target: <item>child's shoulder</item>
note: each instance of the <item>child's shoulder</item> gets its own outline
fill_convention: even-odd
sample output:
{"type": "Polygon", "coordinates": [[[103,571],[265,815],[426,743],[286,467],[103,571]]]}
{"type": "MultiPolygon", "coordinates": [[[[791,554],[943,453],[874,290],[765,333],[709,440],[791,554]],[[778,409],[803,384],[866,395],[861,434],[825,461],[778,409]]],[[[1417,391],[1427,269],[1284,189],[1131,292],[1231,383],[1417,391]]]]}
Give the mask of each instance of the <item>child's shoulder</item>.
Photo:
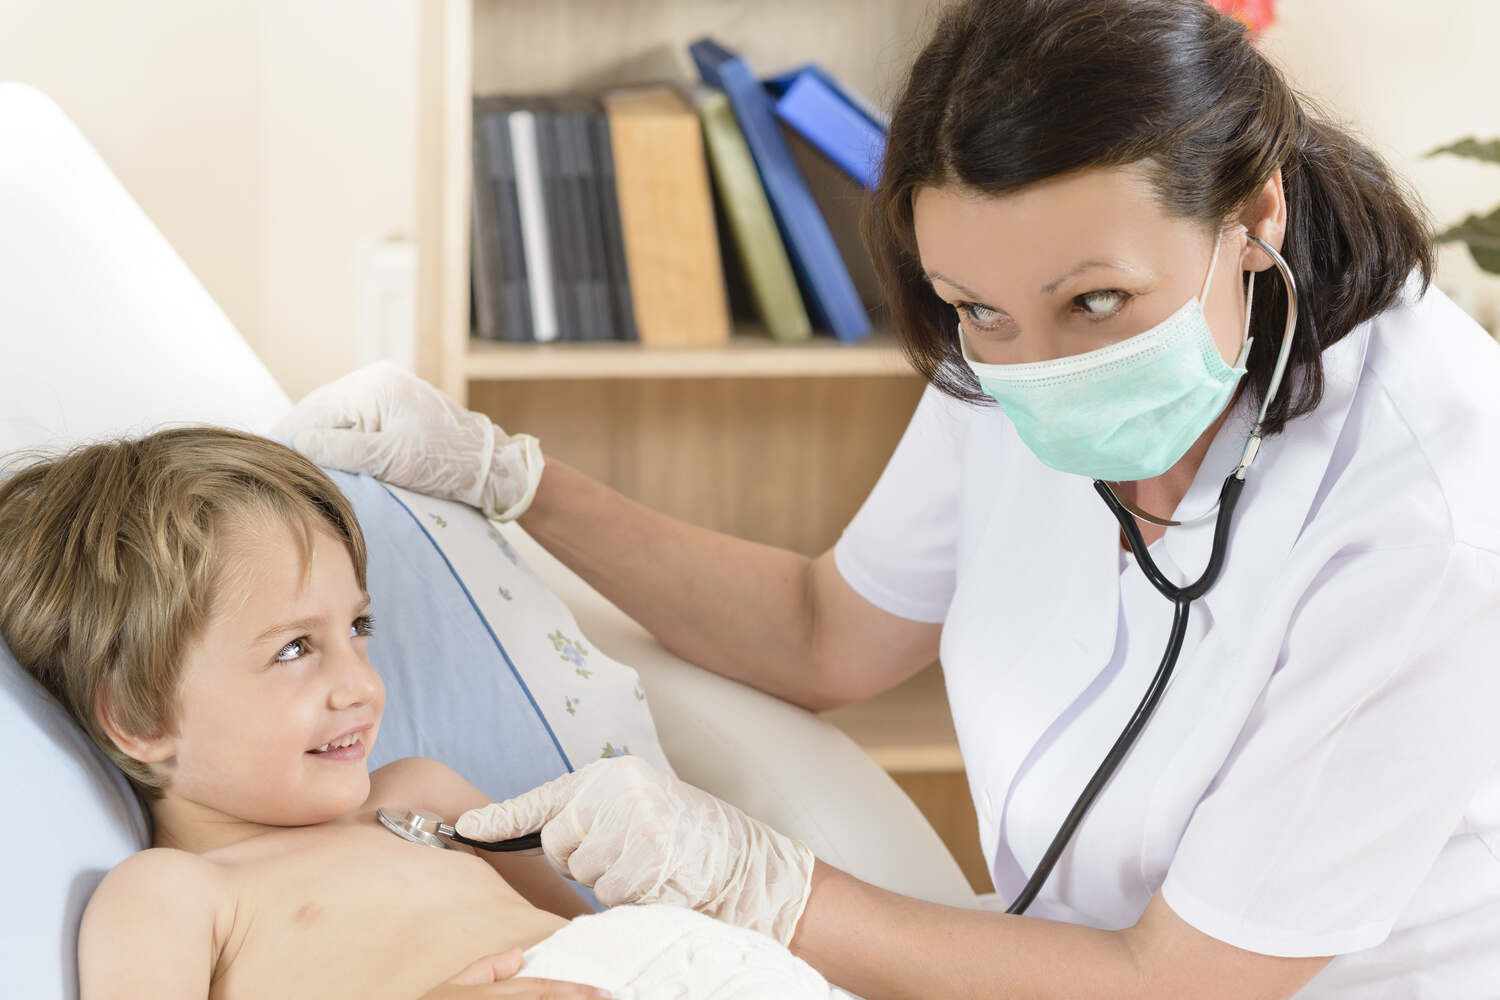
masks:
{"type": "Polygon", "coordinates": [[[109,913],[152,907],[180,913],[205,904],[217,904],[227,887],[222,868],[197,854],[172,848],[151,848],[131,855],[106,875],[90,899],[88,909],[109,913]]]}
{"type": "Polygon", "coordinates": [[[371,773],[371,802],[384,807],[414,808],[435,811],[450,821],[460,812],[488,803],[489,799],[478,789],[455,771],[440,761],[419,757],[409,757],[393,761],[371,773]]]}
{"type": "Polygon", "coordinates": [[[89,900],[80,929],[79,954],[81,973],[86,979],[171,963],[170,967],[192,977],[201,973],[205,991],[216,957],[227,886],[222,870],[210,861],[187,852],[169,848],[152,848],[133,855],[108,872],[89,900]]]}

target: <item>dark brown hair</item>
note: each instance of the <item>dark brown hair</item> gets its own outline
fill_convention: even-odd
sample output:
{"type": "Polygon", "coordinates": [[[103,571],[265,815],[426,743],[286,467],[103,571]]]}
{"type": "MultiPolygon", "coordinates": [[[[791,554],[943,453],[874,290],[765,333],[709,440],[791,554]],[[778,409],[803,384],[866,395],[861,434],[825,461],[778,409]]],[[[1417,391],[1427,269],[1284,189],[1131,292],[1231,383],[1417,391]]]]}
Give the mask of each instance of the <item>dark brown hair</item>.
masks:
{"type": "Polygon", "coordinates": [[[208,621],[221,580],[234,555],[224,544],[229,529],[246,521],[284,524],[298,530],[309,572],[314,528],[326,528],[344,542],[362,589],[366,581],[366,548],[354,511],[335,484],[305,457],[269,439],[216,427],[170,429],[139,439],[92,444],[0,476],[0,632],[20,665],[39,680],[148,801],[161,796],[164,779],[115,745],[95,714],[104,709],[121,730],[142,737],[174,732],[181,657],[208,621]]]}
{"type": "MultiPolygon", "coordinates": [[[[1420,204],[1373,151],[1341,128],[1310,112],[1279,71],[1248,41],[1244,25],[1200,0],[967,0],[946,11],[912,68],[894,110],[880,184],[867,205],[863,228],[903,346],[919,373],[952,397],[987,400],[960,355],[956,313],[936,295],[923,275],[913,230],[912,203],[918,188],[950,186],[997,195],[1071,171],[1141,163],[1165,211],[1216,232],[1282,168],[1288,227],[1281,249],[1300,290],[1298,327],[1285,386],[1271,406],[1264,429],[1270,434],[1317,406],[1323,391],[1321,351],[1396,302],[1412,269],[1420,270],[1424,292],[1434,268],[1431,227],[1420,204]]],[[[1278,275],[1257,284],[1246,386],[1263,401],[1282,337],[1288,297],[1278,275]]]]}

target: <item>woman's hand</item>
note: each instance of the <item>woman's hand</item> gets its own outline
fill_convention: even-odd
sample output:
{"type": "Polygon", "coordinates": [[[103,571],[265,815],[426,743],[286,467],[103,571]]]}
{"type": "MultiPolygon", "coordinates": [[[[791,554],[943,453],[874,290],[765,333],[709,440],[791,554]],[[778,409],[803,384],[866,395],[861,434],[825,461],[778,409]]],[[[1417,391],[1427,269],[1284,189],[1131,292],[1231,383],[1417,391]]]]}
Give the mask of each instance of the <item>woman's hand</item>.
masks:
{"type": "Polygon", "coordinates": [[[318,464],[369,475],[426,494],[467,503],[495,520],[510,521],[523,514],[533,499],[545,464],[537,440],[529,435],[509,436],[482,414],[466,410],[444,393],[392,362],[378,362],[355,371],[308,394],[275,428],[272,436],[292,439],[294,447],[318,464]]]}
{"type": "Polygon", "coordinates": [[[524,962],[521,949],[513,948],[508,951],[479,959],[450,980],[423,994],[420,1000],[479,1000],[483,998],[534,998],[538,1000],[595,1000],[612,996],[608,991],[582,985],[530,978],[512,979],[524,962]]]}
{"type": "Polygon", "coordinates": [[[724,921],[766,933],[785,945],[790,942],[807,901],[814,864],[812,851],[705,792],[651,767],[637,757],[603,759],[509,800],[464,813],[454,826],[465,837],[492,842],[541,829],[544,854],[559,872],[593,888],[605,905],[658,902],[685,906],[724,921]]]}

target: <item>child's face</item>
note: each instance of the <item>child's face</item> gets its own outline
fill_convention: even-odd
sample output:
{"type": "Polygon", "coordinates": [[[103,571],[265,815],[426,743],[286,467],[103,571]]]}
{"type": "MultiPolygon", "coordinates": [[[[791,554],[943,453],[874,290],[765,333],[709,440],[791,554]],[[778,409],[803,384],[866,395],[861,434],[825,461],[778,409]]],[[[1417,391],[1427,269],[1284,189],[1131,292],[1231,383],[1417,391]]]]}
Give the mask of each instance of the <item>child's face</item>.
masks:
{"type": "Polygon", "coordinates": [[[317,530],[308,574],[298,540],[289,526],[263,521],[231,532],[227,551],[232,553],[209,625],[189,649],[182,668],[175,753],[167,763],[169,794],[234,818],[267,825],[292,826],[326,822],[362,805],[369,793],[368,759],[382,718],[385,686],[366,656],[370,604],[343,543],[329,531],[317,530]],[[322,745],[347,741],[356,740],[348,749],[318,753],[322,745]]]}

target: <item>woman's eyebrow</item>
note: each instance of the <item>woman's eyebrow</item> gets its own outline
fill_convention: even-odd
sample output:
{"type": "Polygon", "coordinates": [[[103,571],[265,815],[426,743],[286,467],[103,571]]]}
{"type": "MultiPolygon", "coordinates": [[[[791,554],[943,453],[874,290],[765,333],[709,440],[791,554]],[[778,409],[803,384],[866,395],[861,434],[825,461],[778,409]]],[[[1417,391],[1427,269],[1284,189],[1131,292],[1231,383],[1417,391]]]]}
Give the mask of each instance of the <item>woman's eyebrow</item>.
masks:
{"type": "Polygon", "coordinates": [[[980,294],[958,282],[936,271],[923,271],[924,275],[929,281],[936,280],[942,281],[957,289],[973,299],[982,299],[985,297],[980,294]]]}
{"type": "Polygon", "coordinates": [[[1133,272],[1138,270],[1125,261],[1117,259],[1094,259],[1078,263],[1041,288],[1041,294],[1046,295],[1052,294],[1063,282],[1072,277],[1085,271],[1096,268],[1110,268],[1133,272]]]}
{"type": "MultiPolygon", "coordinates": [[[[1092,259],[1077,263],[1041,288],[1040,295],[1050,295],[1065,281],[1085,271],[1096,268],[1112,268],[1134,273],[1139,270],[1127,262],[1119,259],[1092,259]]],[[[957,289],[973,299],[983,301],[984,296],[949,277],[935,271],[924,271],[924,276],[930,280],[940,280],[957,289]]]]}

